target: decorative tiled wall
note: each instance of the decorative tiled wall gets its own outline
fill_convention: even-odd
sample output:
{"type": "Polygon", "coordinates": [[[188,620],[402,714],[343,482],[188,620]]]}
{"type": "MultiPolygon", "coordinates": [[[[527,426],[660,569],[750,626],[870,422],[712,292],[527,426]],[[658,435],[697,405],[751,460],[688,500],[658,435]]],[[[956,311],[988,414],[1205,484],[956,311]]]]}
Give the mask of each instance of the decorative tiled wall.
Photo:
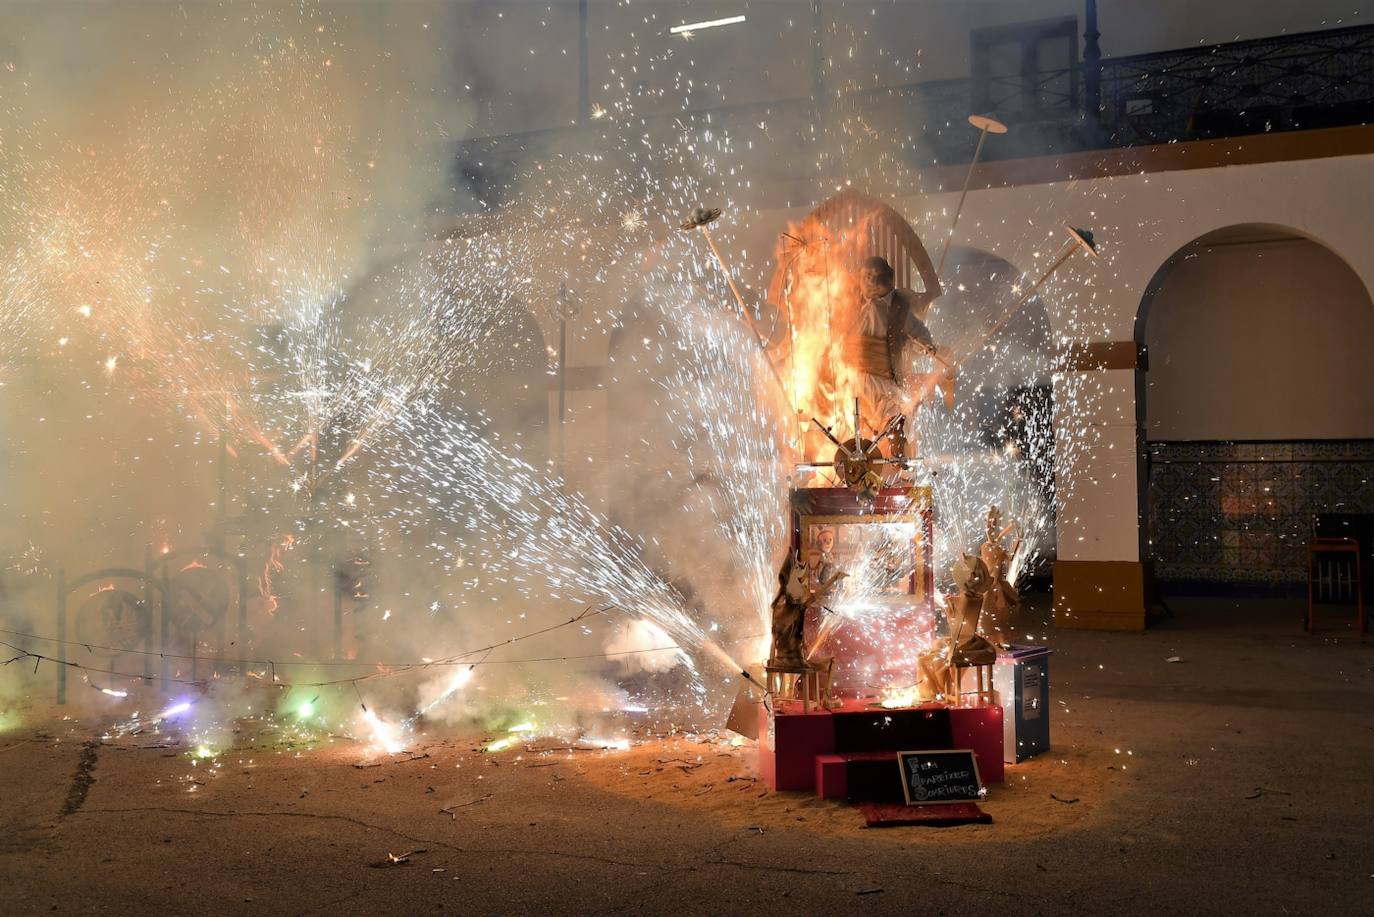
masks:
{"type": "Polygon", "coordinates": [[[1306,583],[1306,548],[1315,514],[1325,512],[1374,513],[1374,440],[1330,440],[1295,442],[1197,442],[1148,444],[1148,532],[1156,577],[1161,580],[1284,585],[1306,583]]]}

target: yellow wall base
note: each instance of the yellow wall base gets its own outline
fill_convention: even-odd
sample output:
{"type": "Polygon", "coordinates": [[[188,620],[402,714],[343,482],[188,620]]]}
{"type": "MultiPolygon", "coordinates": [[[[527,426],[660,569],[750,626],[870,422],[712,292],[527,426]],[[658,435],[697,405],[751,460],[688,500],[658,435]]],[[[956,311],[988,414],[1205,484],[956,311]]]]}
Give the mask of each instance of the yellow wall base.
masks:
{"type": "Polygon", "coordinates": [[[1146,622],[1146,573],[1143,563],[1122,561],[1057,561],[1053,573],[1053,610],[1056,627],[1077,629],[1131,631],[1144,630],[1146,622]]]}

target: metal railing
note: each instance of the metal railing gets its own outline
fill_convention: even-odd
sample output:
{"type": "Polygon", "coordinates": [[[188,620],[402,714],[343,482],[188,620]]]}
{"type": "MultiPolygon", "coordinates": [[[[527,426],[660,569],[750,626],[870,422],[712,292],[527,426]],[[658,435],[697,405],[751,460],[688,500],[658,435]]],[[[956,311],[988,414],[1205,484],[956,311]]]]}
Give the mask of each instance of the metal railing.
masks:
{"type": "Polygon", "coordinates": [[[733,155],[747,161],[751,152],[771,177],[816,177],[839,171],[838,157],[817,140],[817,131],[867,132],[890,141],[908,165],[961,164],[971,159],[977,136],[964,121],[971,112],[990,113],[1015,129],[985,150],[985,159],[1014,158],[1270,132],[1359,124],[1374,120],[1374,26],[1357,26],[1101,60],[1095,71],[1084,65],[1038,73],[1031,88],[1016,78],[943,80],[846,93],[821,104],[810,98],[636,116],[626,125],[609,119],[584,125],[473,139],[459,145],[457,169],[479,198],[496,196],[522,168],[572,148],[616,149],[615,132],[660,143],[731,138],[733,155]],[[1095,86],[1102,100],[1098,112],[1083,110],[1095,86]]]}
{"type": "Polygon", "coordinates": [[[1374,27],[1358,26],[1102,60],[1101,66],[1102,118],[1107,143],[1113,147],[1367,123],[1374,114],[1374,27]]]}

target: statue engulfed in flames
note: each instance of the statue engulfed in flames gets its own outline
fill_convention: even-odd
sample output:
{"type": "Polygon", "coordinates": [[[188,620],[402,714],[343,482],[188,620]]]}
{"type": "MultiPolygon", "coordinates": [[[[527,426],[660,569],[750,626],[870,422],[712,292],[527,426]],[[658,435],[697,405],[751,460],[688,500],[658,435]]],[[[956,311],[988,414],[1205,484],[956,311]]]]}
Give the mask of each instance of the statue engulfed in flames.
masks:
{"type": "MultiPolygon", "coordinates": [[[[848,191],[829,201],[783,235],[769,299],[781,309],[787,333],[774,339],[774,350],[788,385],[792,406],[803,421],[814,418],[830,426],[850,426],[856,398],[859,413],[873,431],[849,431],[856,437],[872,436],[899,414],[909,426],[916,410],[941,379],[933,362],[945,354],[935,344],[923,320],[942,291],[925,250],[906,221],[880,201],[848,191]]],[[[803,442],[804,460],[824,459],[825,440],[814,430],[803,442]]],[[[949,397],[950,378],[942,386],[949,397]]]]}

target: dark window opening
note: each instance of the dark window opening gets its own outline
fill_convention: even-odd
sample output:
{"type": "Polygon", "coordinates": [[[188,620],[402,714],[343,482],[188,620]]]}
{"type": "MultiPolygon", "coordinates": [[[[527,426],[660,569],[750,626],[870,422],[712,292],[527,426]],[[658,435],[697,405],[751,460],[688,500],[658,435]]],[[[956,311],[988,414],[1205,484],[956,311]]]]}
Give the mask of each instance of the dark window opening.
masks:
{"type": "Polygon", "coordinates": [[[1076,111],[1078,104],[1078,25],[1076,17],[977,29],[971,33],[972,64],[975,104],[979,110],[1030,119],[1076,111]]]}

